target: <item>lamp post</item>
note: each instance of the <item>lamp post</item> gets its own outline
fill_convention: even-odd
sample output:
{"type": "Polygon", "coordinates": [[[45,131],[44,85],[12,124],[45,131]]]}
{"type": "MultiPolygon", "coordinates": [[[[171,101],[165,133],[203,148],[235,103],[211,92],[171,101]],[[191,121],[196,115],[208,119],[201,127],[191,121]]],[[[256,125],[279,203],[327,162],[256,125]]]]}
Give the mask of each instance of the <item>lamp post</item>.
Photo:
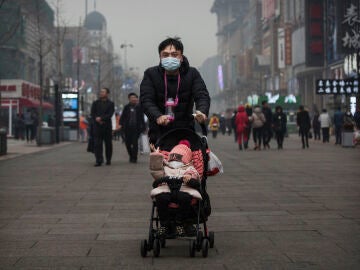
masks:
{"type": "Polygon", "coordinates": [[[90,62],[92,65],[96,65],[97,67],[97,81],[98,91],[102,90],[101,89],[101,77],[100,62],[99,60],[91,59],[90,62]]]}
{"type": "Polygon", "coordinates": [[[135,46],[132,44],[128,44],[125,40],[125,43],[121,44],[120,47],[122,49],[124,49],[124,70],[126,73],[127,69],[127,49],[128,47],[132,48],[135,46]]]}

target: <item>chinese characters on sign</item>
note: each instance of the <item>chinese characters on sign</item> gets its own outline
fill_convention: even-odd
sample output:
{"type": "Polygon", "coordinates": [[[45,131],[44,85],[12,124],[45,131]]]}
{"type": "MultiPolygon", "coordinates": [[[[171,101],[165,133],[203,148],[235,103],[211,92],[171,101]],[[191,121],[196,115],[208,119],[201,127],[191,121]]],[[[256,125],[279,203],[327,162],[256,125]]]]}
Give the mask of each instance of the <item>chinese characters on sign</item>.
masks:
{"type": "Polygon", "coordinates": [[[321,79],[316,81],[316,94],[323,95],[333,94],[338,95],[347,95],[358,94],[359,92],[359,82],[358,80],[350,79],[332,80],[328,79],[321,79]]]}
{"type": "Polygon", "coordinates": [[[342,38],[343,42],[343,46],[350,49],[360,49],[360,35],[359,31],[356,31],[356,26],[360,26],[360,19],[358,15],[357,7],[355,5],[351,4],[351,5],[347,10],[342,23],[344,24],[348,24],[349,27],[353,27],[350,31],[346,31],[344,37],[342,38]]]}

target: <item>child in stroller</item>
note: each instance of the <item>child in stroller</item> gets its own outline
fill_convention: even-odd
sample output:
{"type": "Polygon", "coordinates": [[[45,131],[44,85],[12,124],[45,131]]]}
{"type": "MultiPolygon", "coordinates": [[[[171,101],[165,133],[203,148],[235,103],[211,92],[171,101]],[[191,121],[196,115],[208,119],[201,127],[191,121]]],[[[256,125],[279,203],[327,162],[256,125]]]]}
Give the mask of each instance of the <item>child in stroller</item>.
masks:
{"type": "Polygon", "coordinates": [[[214,247],[214,232],[209,232],[206,223],[207,219],[211,212],[210,202],[209,197],[206,191],[207,167],[208,158],[206,137],[201,137],[193,131],[189,129],[175,129],[162,136],[157,142],[155,146],[156,151],[150,154],[150,170],[154,179],[151,195],[153,202],[151,214],[148,239],[141,240],[141,254],[144,258],[148,251],[153,250],[153,256],[158,257],[160,253],[160,247],[165,247],[166,239],[175,239],[179,237],[189,240],[189,246],[190,256],[194,257],[196,251],[202,251],[203,257],[207,257],[208,249],[214,247]],[[202,228],[200,228],[200,224],[203,224],[202,228]]]}
{"type": "Polygon", "coordinates": [[[159,229],[159,235],[162,236],[169,235],[170,231],[170,222],[169,203],[176,201],[178,205],[178,209],[175,213],[176,235],[181,236],[189,235],[193,234],[195,230],[192,224],[187,223],[184,230],[184,221],[189,218],[189,214],[192,210],[191,205],[192,198],[202,199],[201,194],[195,189],[190,186],[191,183],[200,181],[200,176],[192,163],[192,152],[190,148],[190,142],[186,140],[181,140],[178,145],[174,146],[170,152],[167,160],[165,159],[161,160],[162,154],[158,155],[152,155],[150,158],[150,163],[153,164],[152,169],[152,174],[156,181],[162,177],[175,177],[184,180],[178,192],[172,192],[166,183],[162,184],[151,191],[151,197],[155,199],[158,211],[161,226],[159,229]],[[152,162],[152,158],[157,161],[152,162]],[[157,160],[160,156],[160,162],[157,160]],[[159,164],[163,162],[163,166],[159,164]]]}

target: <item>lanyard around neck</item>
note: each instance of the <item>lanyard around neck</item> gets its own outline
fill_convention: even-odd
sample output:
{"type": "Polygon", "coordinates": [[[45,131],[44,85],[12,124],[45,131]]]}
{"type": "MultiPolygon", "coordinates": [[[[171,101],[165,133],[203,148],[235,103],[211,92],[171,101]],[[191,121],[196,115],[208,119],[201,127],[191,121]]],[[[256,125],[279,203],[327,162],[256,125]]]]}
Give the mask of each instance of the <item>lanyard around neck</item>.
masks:
{"type": "MultiPolygon", "coordinates": [[[[175,100],[174,106],[177,106],[178,102],[178,96],[180,85],[181,78],[180,76],[180,72],[178,75],[177,84],[177,88],[175,100]]],[[[168,83],[167,79],[166,72],[164,72],[165,91],[165,104],[166,104],[168,97],[167,98],[168,94],[168,83]]]]}

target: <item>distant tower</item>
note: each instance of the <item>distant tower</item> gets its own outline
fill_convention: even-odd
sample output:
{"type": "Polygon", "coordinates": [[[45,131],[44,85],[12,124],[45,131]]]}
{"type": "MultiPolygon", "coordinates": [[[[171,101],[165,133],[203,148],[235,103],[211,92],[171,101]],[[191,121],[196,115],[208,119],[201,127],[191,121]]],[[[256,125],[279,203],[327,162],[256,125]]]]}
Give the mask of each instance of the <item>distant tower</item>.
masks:
{"type": "Polygon", "coordinates": [[[88,0],[85,0],[85,19],[88,13],[88,0]]]}

